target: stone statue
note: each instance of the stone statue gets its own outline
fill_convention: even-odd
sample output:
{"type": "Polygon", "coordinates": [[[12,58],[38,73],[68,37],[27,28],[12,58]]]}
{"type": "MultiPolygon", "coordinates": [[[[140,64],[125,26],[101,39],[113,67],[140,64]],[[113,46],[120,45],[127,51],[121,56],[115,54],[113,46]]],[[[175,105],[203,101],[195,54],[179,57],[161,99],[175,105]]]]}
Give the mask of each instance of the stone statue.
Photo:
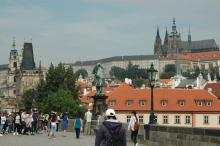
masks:
{"type": "Polygon", "coordinates": [[[97,71],[95,75],[95,79],[96,93],[97,96],[103,95],[103,91],[104,81],[104,70],[103,66],[99,63],[97,64],[98,68],[97,71]]]}

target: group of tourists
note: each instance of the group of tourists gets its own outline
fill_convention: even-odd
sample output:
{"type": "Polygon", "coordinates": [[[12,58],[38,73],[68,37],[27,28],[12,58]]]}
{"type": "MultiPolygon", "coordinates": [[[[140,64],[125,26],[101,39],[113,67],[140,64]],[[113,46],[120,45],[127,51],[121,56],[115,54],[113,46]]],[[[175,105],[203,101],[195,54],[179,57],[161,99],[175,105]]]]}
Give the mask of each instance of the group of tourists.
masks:
{"type": "Polygon", "coordinates": [[[39,113],[38,111],[34,110],[31,112],[22,110],[24,111],[9,113],[5,111],[0,118],[0,136],[7,135],[5,134],[22,135],[33,135],[43,133],[47,133],[49,137],[50,138],[55,137],[55,132],[57,132],[59,128],[60,123],[61,124],[61,128],[64,136],[68,125],[68,117],[66,112],[59,114],[55,112],[52,111],[50,114],[46,113],[39,113]]]}
{"type": "MultiPolygon", "coordinates": [[[[3,136],[4,134],[23,135],[33,135],[41,133],[46,133],[49,139],[56,137],[56,133],[61,125],[62,135],[65,138],[67,129],[69,124],[68,113],[65,112],[60,114],[56,112],[52,111],[50,114],[46,113],[39,113],[36,111],[31,112],[25,111],[19,111],[21,112],[11,113],[4,112],[1,117],[0,136],[3,136]]],[[[117,120],[116,114],[113,109],[107,109],[104,115],[99,113],[96,114],[97,124],[96,128],[94,130],[96,137],[95,142],[95,146],[126,146],[126,133],[125,128],[119,120],[117,120]]],[[[86,135],[91,135],[91,130],[92,114],[89,109],[85,114],[83,119],[79,113],[74,120],[73,127],[75,130],[75,136],[78,140],[80,138],[80,134],[82,131],[86,135]]],[[[128,131],[131,131],[131,139],[134,144],[134,146],[138,146],[137,138],[138,132],[138,126],[137,128],[138,119],[136,115],[136,111],[132,111],[132,116],[128,125],[128,131]]]]}

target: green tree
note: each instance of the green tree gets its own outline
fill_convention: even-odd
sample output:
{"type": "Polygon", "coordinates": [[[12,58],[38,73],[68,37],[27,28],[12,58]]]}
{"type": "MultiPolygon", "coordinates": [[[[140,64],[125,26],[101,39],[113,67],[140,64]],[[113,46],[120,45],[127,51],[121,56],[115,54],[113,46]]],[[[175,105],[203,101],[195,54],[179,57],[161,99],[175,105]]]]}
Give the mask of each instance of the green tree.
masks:
{"type": "Polygon", "coordinates": [[[86,69],[83,68],[78,70],[75,72],[75,77],[78,79],[80,75],[81,74],[83,78],[87,78],[88,76],[88,71],[87,73],[86,69]]]}
{"type": "Polygon", "coordinates": [[[124,81],[126,73],[125,69],[119,67],[113,66],[110,71],[109,73],[111,77],[115,78],[121,81],[124,81]]]}
{"type": "Polygon", "coordinates": [[[73,98],[77,100],[78,100],[78,89],[75,84],[76,81],[75,76],[73,70],[73,69],[70,65],[66,71],[65,76],[65,87],[70,91],[73,98]]]}
{"type": "Polygon", "coordinates": [[[25,109],[30,110],[32,107],[34,96],[33,97],[34,91],[33,89],[29,89],[31,90],[27,90],[23,95],[21,101],[23,105],[25,108],[25,109]]]}
{"type": "Polygon", "coordinates": [[[129,62],[128,67],[126,69],[126,77],[130,78],[131,79],[137,79],[138,77],[138,65],[133,65],[131,64],[133,63],[129,62]]]}

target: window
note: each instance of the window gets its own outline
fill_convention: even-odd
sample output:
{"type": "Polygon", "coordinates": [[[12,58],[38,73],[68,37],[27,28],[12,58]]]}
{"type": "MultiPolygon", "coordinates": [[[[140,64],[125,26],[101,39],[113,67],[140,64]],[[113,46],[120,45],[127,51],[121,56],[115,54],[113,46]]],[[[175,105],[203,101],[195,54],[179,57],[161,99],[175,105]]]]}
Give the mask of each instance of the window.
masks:
{"type": "Polygon", "coordinates": [[[186,116],[185,118],[185,122],[186,124],[190,124],[191,122],[191,117],[190,116],[186,116]]]}
{"type": "Polygon", "coordinates": [[[163,117],[163,124],[168,124],[168,117],[169,116],[165,115],[163,117]]]}
{"type": "Polygon", "coordinates": [[[212,101],[207,101],[206,104],[206,106],[212,106],[212,101]]]}
{"type": "Polygon", "coordinates": [[[132,105],[132,101],[131,100],[127,100],[129,101],[126,101],[127,106],[131,106],[132,105]]]}
{"type": "Polygon", "coordinates": [[[115,106],[116,105],[116,101],[115,100],[111,100],[110,102],[109,100],[109,105],[111,106],[115,106]]]}
{"type": "Polygon", "coordinates": [[[13,64],[14,69],[15,68],[17,68],[17,63],[15,61],[13,64]]]}
{"type": "Polygon", "coordinates": [[[153,115],[155,116],[155,123],[157,123],[157,115],[153,115]]]}
{"type": "Polygon", "coordinates": [[[167,100],[161,100],[161,106],[167,106],[168,102],[167,100]]]}
{"type": "Polygon", "coordinates": [[[203,101],[198,100],[197,102],[196,100],[196,105],[198,106],[202,106],[203,105],[203,101]]]}
{"type": "Polygon", "coordinates": [[[204,124],[209,124],[209,117],[208,116],[204,116],[204,124]]]}
{"type": "Polygon", "coordinates": [[[140,106],[145,106],[146,105],[146,101],[144,100],[140,100],[139,103],[140,106]]]}
{"type": "Polygon", "coordinates": [[[141,115],[139,115],[139,123],[142,124],[143,124],[143,116],[141,115]]]}
{"type": "Polygon", "coordinates": [[[175,124],[180,124],[180,117],[181,116],[177,115],[175,117],[175,124]]]}
{"type": "Polygon", "coordinates": [[[184,106],[185,105],[185,101],[183,100],[179,100],[178,102],[179,106],[184,106]]]}
{"type": "Polygon", "coordinates": [[[16,94],[16,90],[13,90],[13,93],[16,94]]]}
{"type": "Polygon", "coordinates": [[[16,82],[16,76],[14,76],[14,82],[16,82]]]}
{"type": "Polygon", "coordinates": [[[127,117],[127,123],[129,123],[131,118],[131,116],[129,114],[127,117]]]}

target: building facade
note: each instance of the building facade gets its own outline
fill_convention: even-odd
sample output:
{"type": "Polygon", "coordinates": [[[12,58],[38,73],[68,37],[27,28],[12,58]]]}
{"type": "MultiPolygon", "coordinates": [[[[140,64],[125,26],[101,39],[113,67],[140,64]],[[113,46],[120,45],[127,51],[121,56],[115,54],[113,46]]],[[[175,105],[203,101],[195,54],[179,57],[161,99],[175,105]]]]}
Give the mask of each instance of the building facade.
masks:
{"type": "MultiPolygon", "coordinates": [[[[156,116],[157,124],[162,125],[172,126],[193,127],[199,127],[220,128],[220,99],[213,94],[207,90],[191,89],[192,90],[180,89],[168,89],[156,88],[154,91],[154,111],[156,116]]],[[[108,101],[107,101],[109,108],[116,109],[117,117],[121,122],[126,123],[130,121],[131,115],[131,111],[136,110],[139,121],[144,124],[148,124],[149,120],[150,108],[150,95],[151,97],[150,89],[147,88],[143,89],[135,89],[130,86],[126,84],[121,84],[118,88],[112,91],[108,95],[108,101]]]]}
{"type": "Polygon", "coordinates": [[[15,111],[18,110],[20,101],[23,94],[26,90],[35,88],[41,79],[43,79],[46,71],[41,69],[41,63],[38,68],[35,65],[33,49],[32,43],[27,43],[25,42],[23,47],[22,50],[22,54],[19,54],[18,50],[16,48],[15,41],[13,41],[12,49],[10,50],[9,59],[9,64],[7,65],[2,65],[0,69],[0,92],[2,107],[1,105],[1,110],[15,111]]]}

